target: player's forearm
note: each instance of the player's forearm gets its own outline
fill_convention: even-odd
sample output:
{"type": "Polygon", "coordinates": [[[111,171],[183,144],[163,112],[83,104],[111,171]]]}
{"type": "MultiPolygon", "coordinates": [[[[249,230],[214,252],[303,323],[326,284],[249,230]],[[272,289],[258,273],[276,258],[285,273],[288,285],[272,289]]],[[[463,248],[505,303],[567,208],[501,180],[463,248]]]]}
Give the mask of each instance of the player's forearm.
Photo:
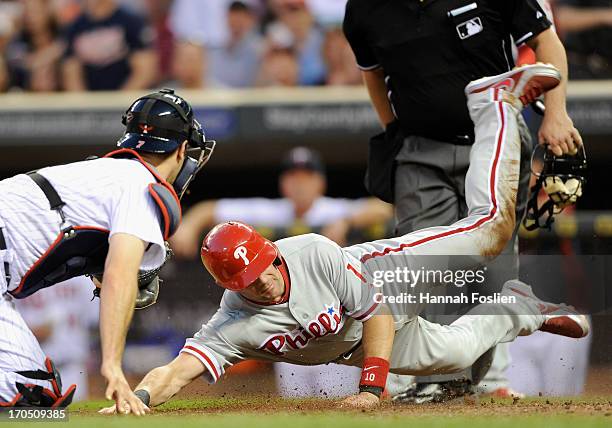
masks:
{"type": "Polygon", "coordinates": [[[390,123],[395,120],[395,117],[389,100],[387,96],[388,90],[385,82],[384,69],[380,68],[372,71],[363,71],[362,76],[370,97],[373,106],[378,116],[380,122],[383,128],[390,123]]]}
{"type": "Polygon", "coordinates": [[[120,367],[128,328],[133,314],[138,285],[135,274],[132,280],[131,276],[125,277],[109,272],[105,272],[100,295],[100,329],[102,353],[102,367],[108,369],[112,369],[120,367]]]}
{"type": "Polygon", "coordinates": [[[388,361],[391,355],[395,334],[393,317],[387,307],[384,304],[379,310],[377,314],[363,323],[362,341],[364,350],[364,358],[377,357],[388,361]]]}
{"type": "Polygon", "coordinates": [[[135,390],[142,390],[147,391],[150,397],[149,406],[157,406],[163,404],[179,392],[186,384],[174,376],[173,371],[169,366],[162,366],[154,369],[149,372],[138,385],[135,390]]]}
{"type": "Polygon", "coordinates": [[[535,38],[532,43],[529,44],[535,52],[537,61],[551,64],[557,68],[561,75],[562,79],[558,87],[546,93],[545,98],[546,111],[550,114],[566,111],[566,96],[568,76],[568,69],[566,51],[555,32],[550,29],[548,29],[535,38]]]}

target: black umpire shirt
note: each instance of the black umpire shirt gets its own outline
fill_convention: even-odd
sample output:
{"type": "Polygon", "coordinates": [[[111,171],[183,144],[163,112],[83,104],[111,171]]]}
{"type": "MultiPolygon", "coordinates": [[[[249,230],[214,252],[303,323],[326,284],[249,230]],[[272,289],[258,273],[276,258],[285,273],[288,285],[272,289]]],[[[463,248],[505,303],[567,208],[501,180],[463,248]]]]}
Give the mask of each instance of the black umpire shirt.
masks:
{"type": "Polygon", "coordinates": [[[535,0],[348,0],[344,22],[344,32],[355,54],[358,65],[362,70],[373,70],[381,66],[384,71],[391,104],[405,134],[423,136],[444,141],[455,142],[456,135],[473,135],[473,124],[468,113],[464,88],[471,81],[484,76],[493,75],[508,71],[514,66],[511,43],[520,45],[548,28],[551,24],[535,0]]]}

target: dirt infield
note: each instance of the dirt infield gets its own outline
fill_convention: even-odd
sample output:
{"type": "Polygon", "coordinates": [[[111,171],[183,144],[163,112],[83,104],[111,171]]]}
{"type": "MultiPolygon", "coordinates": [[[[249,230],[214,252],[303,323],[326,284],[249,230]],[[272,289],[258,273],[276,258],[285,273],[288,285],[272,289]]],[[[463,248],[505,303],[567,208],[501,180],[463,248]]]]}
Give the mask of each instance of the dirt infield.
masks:
{"type": "MultiPolygon", "coordinates": [[[[375,409],[364,410],[344,409],[339,406],[340,400],[305,399],[285,399],[273,397],[218,398],[185,399],[172,401],[155,409],[151,415],[180,416],[192,415],[237,414],[275,415],[284,413],[306,415],[331,413],[329,412],[368,414],[381,416],[496,416],[543,415],[548,414],[586,415],[610,417],[609,422],[612,426],[612,396],[572,399],[555,398],[501,399],[486,397],[474,397],[462,398],[449,403],[431,404],[396,404],[386,399],[381,406],[375,409]]],[[[99,406],[97,402],[91,402],[75,408],[72,412],[76,415],[92,415],[99,406]]]]}
{"type": "Polygon", "coordinates": [[[173,400],[155,409],[146,417],[98,416],[96,410],[109,403],[97,402],[80,403],[70,409],[70,423],[57,425],[102,428],[166,428],[176,426],[183,428],[232,428],[237,427],[260,428],[302,428],[323,427],[346,428],[407,428],[411,427],[426,428],[531,428],[551,427],[574,428],[595,428],[612,426],[612,396],[573,400],[538,398],[519,400],[504,400],[485,398],[462,400],[444,404],[412,405],[396,405],[386,400],[380,408],[369,410],[339,409],[337,400],[302,400],[255,396],[242,398],[216,397],[205,397],[173,400]]]}

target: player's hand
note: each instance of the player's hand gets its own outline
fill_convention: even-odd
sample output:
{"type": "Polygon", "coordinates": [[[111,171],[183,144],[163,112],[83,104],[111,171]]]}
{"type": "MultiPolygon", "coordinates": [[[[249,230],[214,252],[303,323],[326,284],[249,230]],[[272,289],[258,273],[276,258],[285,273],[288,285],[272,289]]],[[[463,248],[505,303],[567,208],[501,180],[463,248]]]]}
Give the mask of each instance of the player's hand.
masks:
{"type": "Polygon", "coordinates": [[[340,402],[340,408],[353,408],[358,409],[373,408],[378,406],[380,402],[380,398],[375,395],[368,392],[360,392],[359,394],[350,396],[346,398],[340,402]]]}
{"type": "Polygon", "coordinates": [[[99,410],[98,413],[104,415],[113,415],[117,414],[117,409],[115,404],[111,405],[113,406],[106,407],[99,410]]]}
{"type": "Polygon", "coordinates": [[[566,154],[575,155],[583,143],[580,133],[574,126],[571,119],[564,110],[557,113],[547,110],[538,134],[539,144],[548,144],[550,149],[554,155],[561,156],[566,154]]]}
{"type": "Polygon", "coordinates": [[[350,229],[350,224],[348,220],[344,219],[340,219],[340,220],[330,223],[323,227],[321,231],[321,234],[335,242],[341,246],[345,246],[347,242],[347,236],[350,229]]]}
{"type": "Polygon", "coordinates": [[[101,371],[102,375],[106,378],[108,385],[105,394],[106,399],[115,401],[115,405],[117,413],[126,415],[131,413],[140,416],[149,412],[150,410],[132,391],[122,371],[119,367],[115,368],[107,368],[103,367],[101,371]]]}

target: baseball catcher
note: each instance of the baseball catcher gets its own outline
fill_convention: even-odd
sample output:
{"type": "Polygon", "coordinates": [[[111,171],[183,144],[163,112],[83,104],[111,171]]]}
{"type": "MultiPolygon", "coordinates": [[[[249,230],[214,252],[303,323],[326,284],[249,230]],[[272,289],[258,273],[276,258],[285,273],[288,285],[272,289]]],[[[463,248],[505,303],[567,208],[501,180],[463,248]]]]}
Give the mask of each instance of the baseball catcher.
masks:
{"type": "Polygon", "coordinates": [[[78,276],[89,275],[98,278],[97,284],[100,288],[100,330],[102,354],[101,372],[107,381],[106,398],[113,399],[119,412],[141,415],[149,409],[132,392],[122,371],[121,362],[126,335],[134,307],[145,307],[155,302],[159,287],[158,271],[169,255],[165,242],[175,231],[181,220],[180,199],[190,182],[210,157],[215,143],[206,139],[189,103],[168,88],[135,100],[124,116],[125,134],[118,142],[118,149],[101,158],[46,168],[0,181],[0,330],[3,338],[0,342],[0,407],[35,406],[58,407],[70,404],[75,388],[75,384],[63,391],[60,376],[13,305],[12,300],[24,298],[42,289],[78,276]]]}

